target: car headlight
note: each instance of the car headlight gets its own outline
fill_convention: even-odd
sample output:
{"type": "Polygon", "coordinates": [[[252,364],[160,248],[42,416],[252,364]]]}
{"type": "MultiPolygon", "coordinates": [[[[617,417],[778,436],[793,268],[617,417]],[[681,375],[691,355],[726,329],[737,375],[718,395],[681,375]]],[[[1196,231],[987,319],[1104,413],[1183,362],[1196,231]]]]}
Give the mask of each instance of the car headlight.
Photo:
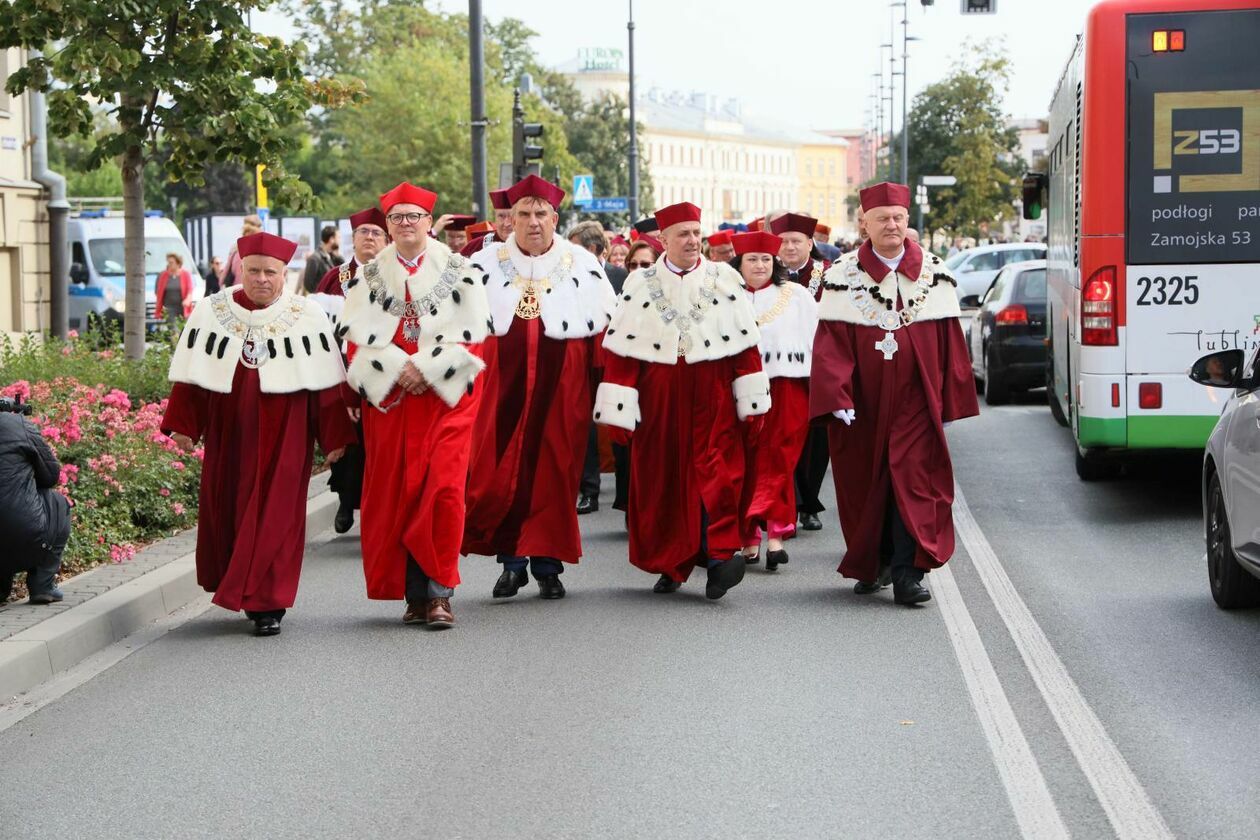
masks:
{"type": "Polygon", "coordinates": [[[121,314],[125,314],[126,306],[124,299],[117,299],[111,304],[111,308],[116,312],[121,314]]]}

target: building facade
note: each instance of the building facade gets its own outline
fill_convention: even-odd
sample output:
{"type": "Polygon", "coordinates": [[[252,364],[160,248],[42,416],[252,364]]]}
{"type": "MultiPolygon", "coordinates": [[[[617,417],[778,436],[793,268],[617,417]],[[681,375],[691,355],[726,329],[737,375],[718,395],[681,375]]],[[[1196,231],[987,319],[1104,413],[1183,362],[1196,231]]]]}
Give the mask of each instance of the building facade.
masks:
{"type": "Polygon", "coordinates": [[[29,134],[28,100],[26,96],[12,97],[3,90],[8,74],[24,64],[23,56],[18,49],[0,50],[0,332],[11,334],[44,331],[50,327],[48,250],[48,218],[43,188],[31,179],[32,163],[28,140],[29,134]]]}
{"type": "MultiPolygon", "coordinates": [[[[654,206],[659,207],[687,200],[702,208],[702,227],[709,232],[723,223],[743,223],[777,209],[806,212],[818,216],[836,232],[844,227],[848,141],[814,132],[780,132],[773,127],[743,117],[739,103],[698,92],[670,92],[652,88],[636,98],[636,118],[645,128],[639,153],[651,169],[654,206]]],[[[580,51],[577,58],[559,67],[588,101],[606,92],[628,97],[629,75],[622,67],[619,49],[590,49],[580,51]]]]}

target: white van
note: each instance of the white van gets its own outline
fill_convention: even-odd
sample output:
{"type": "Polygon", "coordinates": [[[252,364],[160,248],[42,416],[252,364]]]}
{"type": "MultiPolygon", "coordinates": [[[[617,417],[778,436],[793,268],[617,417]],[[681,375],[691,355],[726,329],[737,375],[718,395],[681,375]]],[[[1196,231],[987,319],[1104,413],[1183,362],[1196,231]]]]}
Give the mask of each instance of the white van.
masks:
{"type": "MultiPolygon", "coordinates": [[[[84,331],[94,319],[113,320],[121,327],[125,308],[124,219],[120,213],[102,210],[84,212],[68,220],[68,242],[70,249],[70,278],[68,312],[70,329],[84,331]]],[[[155,292],[156,278],[165,269],[167,253],[179,253],[183,258],[185,267],[192,275],[194,286],[193,297],[198,299],[204,294],[204,282],[183,236],[171,220],[156,214],[147,214],[144,220],[145,251],[146,318],[149,325],[157,322],[155,292]]]]}

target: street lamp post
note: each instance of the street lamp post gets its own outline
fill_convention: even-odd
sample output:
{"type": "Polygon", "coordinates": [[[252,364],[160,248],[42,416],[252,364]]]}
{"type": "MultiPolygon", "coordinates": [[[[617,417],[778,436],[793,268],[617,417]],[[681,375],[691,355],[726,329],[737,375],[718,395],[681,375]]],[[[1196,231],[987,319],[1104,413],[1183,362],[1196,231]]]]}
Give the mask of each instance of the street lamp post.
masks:
{"type": "Polygon", "coordinates": [[[635,27],[633,19],[633,0],[628,0],[629,12],[627,27],[628,35],[629,107],[629,144],[628,148],[629,190],[628,202],[630,221],[635,222],[639,217],[639,178],[635,99],[634,31],[635,27]]]}
{"type": "Polygon", "coordinates": [[[469,0],[470,76],[471,112],[470,116],[472,176],[472,213],[483,218],[487,191],[486,152],[486,133],[487,120],[485,114],[484,89],[484,57],[481,0],[469,0]]]}

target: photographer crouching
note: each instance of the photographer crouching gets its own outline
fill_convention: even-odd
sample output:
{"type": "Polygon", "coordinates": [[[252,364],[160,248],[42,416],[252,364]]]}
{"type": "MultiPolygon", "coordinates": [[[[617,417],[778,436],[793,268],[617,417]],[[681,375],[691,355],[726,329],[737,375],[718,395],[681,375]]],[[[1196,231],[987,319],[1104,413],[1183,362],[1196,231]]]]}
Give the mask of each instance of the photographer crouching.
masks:
{"type": "Polygon", "coordinates": [[[9,598],[15,574],[27,572],[26,582],[31,604],[47,604],[62,600],[62,594],[55,584],[55,577],[60,568],[62,554],[70,532],[70,512],[68,500],[55,489],[60,477],[61,465],[36,426],[23,416],[30,413],[30,406],[0,397],[0,495],[0,543],[6,547],[0,554],[0,606],[9,598]]]}

